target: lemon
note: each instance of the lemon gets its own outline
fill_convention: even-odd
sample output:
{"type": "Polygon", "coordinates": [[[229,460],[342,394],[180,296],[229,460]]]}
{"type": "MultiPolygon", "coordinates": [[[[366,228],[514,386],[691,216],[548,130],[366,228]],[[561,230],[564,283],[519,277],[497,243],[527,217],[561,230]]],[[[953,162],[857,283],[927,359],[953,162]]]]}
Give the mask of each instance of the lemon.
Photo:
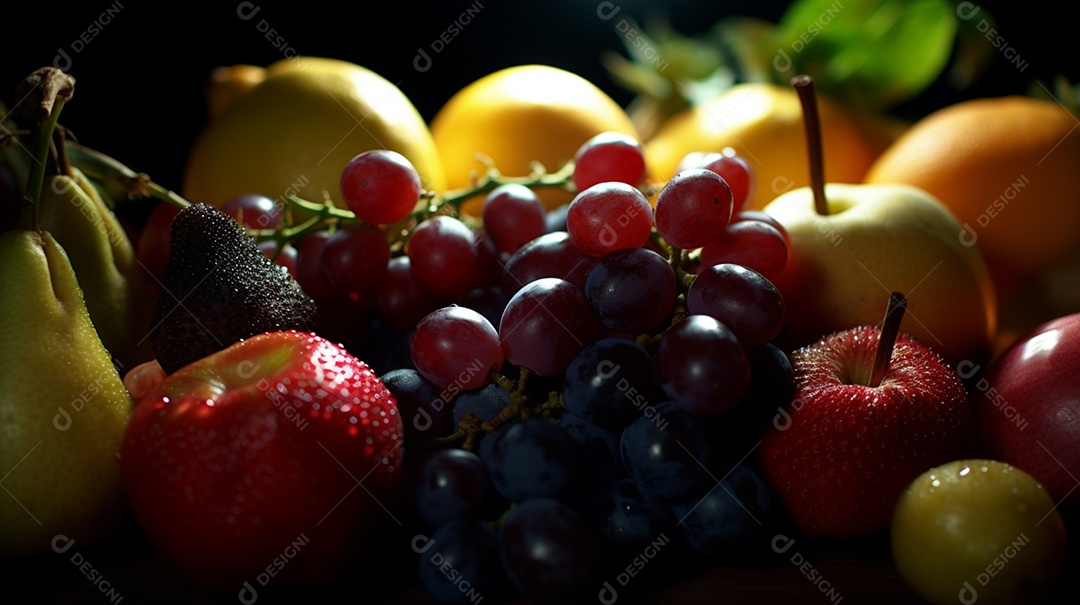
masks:
{"type": "MultiPolygon", "coordinates": [[[[809,164],[802,108],[794,88],[764,83],[746,83],[734,86],[718,96],[704,101],[670,118],[644,145],[647,162],[657,179],[668,180],[673,176],[681,159],[690,152],[720,152],[728,147],[747,160],[753,172],[753,187],[747,203],[749,208],[760,209],[780,194],[809,184],[809,164]]],[[[829,183],[859,183],[883,146],[878,132],[870,132],[856,114],[828,98],[818,95],[818,105],[823,141],[825,177],[829,183]]]]}
{"type": "MultiPolygon", "coordinates": [[[[549,173],[557,170],[573,158],[579,147],[598,133],[612,131],[639,138],[634,126],[622,107],[598,87],[579,75],[551,66],[531,64],[511,67],[491,73],[468,85],[453,95],[432,120],[431,130],[444,167],[449,188],[467,187],[488,169],[485,161],[490,160],[501,174],[514,177],[527,176],[533,172],[533,162],[539,162],[549,173]]],[[[536,190],[548,210],[570,201],[572,194],[562,190],[544,188],[536,190]]],[[[479,214],[479,207],[473,201],[463,209],[468,213],[479,214]]]]}
{"type": "Polygon", "coordinates": [[[280,200],[291,193],[316,202],[328,198],[340,201],[339,181],[343,168],[356,154],[373,149],[388,149],[403,154],[416,168],[424,188],[437,191],[445,188],[442,166],[428,127],[410,100],[392,83],[367,68],[345,61],[315,57],[296,57],[267,66],[264,78],[247,86],[240,75],[238,86],[226,87],[234,97],[221,99],[220,115],[208,123],[190,150],[181,193],[189,200],[219,205],[238,195],[253,193],[280,200]]]}

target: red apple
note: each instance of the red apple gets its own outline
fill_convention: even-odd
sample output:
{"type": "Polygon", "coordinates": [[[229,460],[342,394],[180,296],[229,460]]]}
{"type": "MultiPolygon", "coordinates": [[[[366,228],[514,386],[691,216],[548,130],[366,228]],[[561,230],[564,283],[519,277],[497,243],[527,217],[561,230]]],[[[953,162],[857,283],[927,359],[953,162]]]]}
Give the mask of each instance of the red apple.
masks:
{"type": "Polygon", "coordinates": [[[897,333],[900,313],[889,312],[885,327],[863,326],[828,335],[812,345],[798,349],[791,355],[797,388],[791,403],[782,409],[763,435],[760,450],[764,478],[775,487],[799,528],[808,534],[834,538],[862,537],[877,534],[888,529],[894,506],[904,489],[927,468],[973,454],[976,441],[974,418],[962,381],[940,355],[906,335],[897,333]]]}
{"type": "Polygon", "coordinates": [[[161,375],[151,366],[139,370],[149,375],[128,383],[145,382],[151,389],[136,405],[122,441],[118,459],[125,490],[140,525],[158,552],[205,587],[253,597],[269,583],[319,585],[330,579],[376,525],[386,520],[383,508],[394,496],[401,478],[403,429],[394,397],[367,366],[340,347],[312,333],[276,332],[254,336],[177,370],[155,386],[161,375]]]}
{"type": "MultiPolygon", "coordinates": [[[[975,383],[974,403],[979,431],[990,456],[1025,470],[1043,484],[1053,499],[1070,511],[1080,510],[1080,495],[1073,493],[1080,484],[1080,312],[1053,320],[1038,327],[999,355],[975,383]]],[[[972,364],[962,364],[957,370],[975,375],[979,368],[972,364]]]]}

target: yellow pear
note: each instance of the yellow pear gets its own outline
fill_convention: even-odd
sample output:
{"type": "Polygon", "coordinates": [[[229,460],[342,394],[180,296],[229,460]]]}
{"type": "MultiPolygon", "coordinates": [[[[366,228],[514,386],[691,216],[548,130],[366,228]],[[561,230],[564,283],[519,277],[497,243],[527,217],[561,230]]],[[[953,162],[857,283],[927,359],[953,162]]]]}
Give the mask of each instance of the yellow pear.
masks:
{"type": "Polygon", "coordinates": [[[44,177],[38,221],[40,229],[50,232],[68,254],[85,296],[85,303],[94,326],[107,350],[126,370],[153,357],[148,337],[153,306],[146,283],[146,271],[138,264],[133,246],[123,228],[92,183],[76,168],[72,167],[70,176],[56,175],[44,177]]]}
{"type": "Polygon", "coordinates": [[[133,404],[91,321],[74,271],[65,252],[48,231],[12,230],[0,235],[0,375],[0,519],[0,555],[17,555],[47,552],[53,539],[60,535],[81,542],[98,538],[116,522],[124,510],[125,501],[115,456],[133,404]]]}

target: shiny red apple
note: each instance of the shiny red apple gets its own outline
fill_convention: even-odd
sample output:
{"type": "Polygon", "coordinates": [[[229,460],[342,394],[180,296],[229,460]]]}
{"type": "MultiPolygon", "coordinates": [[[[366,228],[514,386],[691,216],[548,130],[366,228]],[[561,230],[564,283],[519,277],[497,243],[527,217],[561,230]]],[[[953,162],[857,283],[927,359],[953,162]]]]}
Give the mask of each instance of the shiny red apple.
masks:
{"type": "MultiPolygon", "coordinates": [[[[974,385],[973,400],[982,441],[990,456],[1023,469],[1040,481],[1058,504],[1074,511],[1080,511],[1080,378],[1080,312],[1053,320],[1038,327],[1012,345],[994,360],[974,385]]],[[[978,369],[976,365],[956,368],[974,377],[978,369]]]]}
{"type": "Polygon", "coordinates": [[[780,410],[772,425],[763,432],[760,450],[763,477],[777,491],[799,529],[808,534],[830,538],[854,538],[879,534],[889,527],[896,502],[909,483],[930,467],[971,455],[976,443],[975,424],[968,398],[960,378],[934,350],[898,331],[904,298],[894,295],[893,304],[882,327],[869,325],[836,332],[791,354],[797,388],[791,403],[780,410]]]}

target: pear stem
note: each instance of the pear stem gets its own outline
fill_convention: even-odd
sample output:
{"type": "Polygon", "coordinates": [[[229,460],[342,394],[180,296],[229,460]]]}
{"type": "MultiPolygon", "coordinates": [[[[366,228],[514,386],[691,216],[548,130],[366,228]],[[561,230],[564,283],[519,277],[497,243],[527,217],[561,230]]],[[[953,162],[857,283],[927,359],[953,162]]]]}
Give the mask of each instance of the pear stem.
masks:
{"type": "Polygon", "coordinates": [[[878,387],[886,374],[892,355],[899,329],[907,304],[906,298],[901,292],[891,292],[882,326],[873,366],[868,385],[871,389],[878,387]]]}
{"type": "Polygon", "coordinates": [[[813,79],[807,75],[800,75],[792,78],[791,83],[797,93],[802,106],[809,162],[810,176],[810,185],[814,197],[815,209],[818,215],[823,216],[830,215],[824,189],[825,181],[823,161],[823,149],[822,136],[813,79]]]}
{"type": "Polygon", "coordinates": [[[52,138],[60,113],[66,101],[65,96],[58,96],[52,106],[51,110],[46,119],[38,128],[38,134],[37,145],[34,150],[33,162],[29,176],[27,192],[33,206],[31,222],[31,229],[37,229],[39,222],[41,201],[41,197],[52,138]]]}

